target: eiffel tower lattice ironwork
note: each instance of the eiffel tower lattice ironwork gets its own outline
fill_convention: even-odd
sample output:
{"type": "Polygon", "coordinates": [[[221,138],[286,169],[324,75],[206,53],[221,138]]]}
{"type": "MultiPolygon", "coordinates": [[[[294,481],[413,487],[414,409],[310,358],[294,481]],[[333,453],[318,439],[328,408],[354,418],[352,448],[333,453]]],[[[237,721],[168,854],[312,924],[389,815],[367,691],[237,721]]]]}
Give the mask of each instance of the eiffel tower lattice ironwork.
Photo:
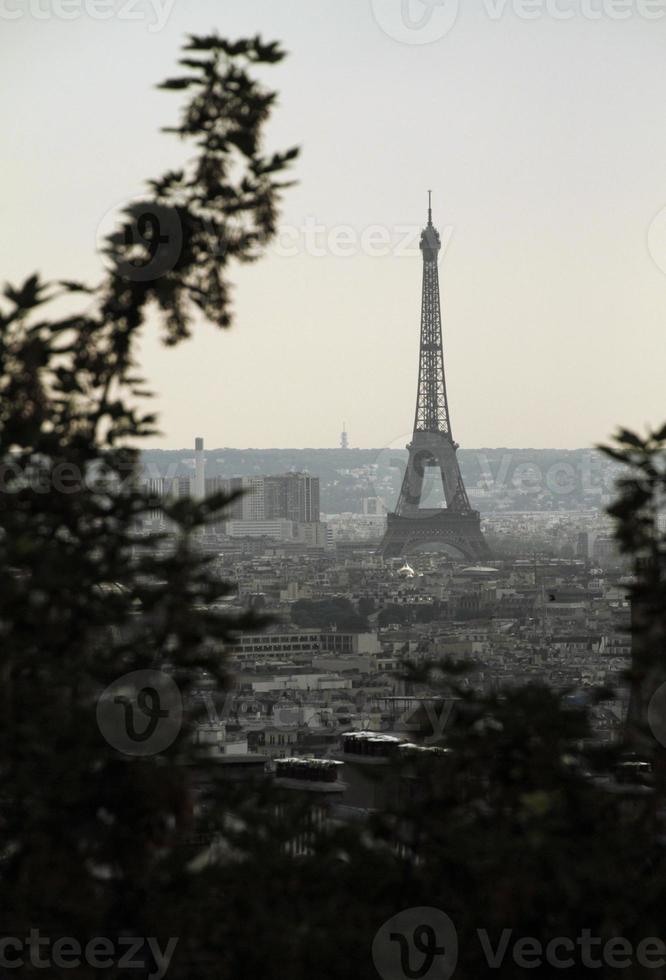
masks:
{"type": "Polygon", "coordinates": [[[412,442],[407,446],[409,455],[396,510],[387,516],[387,529],[379,551],[386,557],[398,556],[419,546],[437,543],[452,547],[466,559],[476,560],[490,557],[490,551],[481,531],[479,513],[471,508],[456,456],[458,445],[453,439],[448,406],[443,357],[438,268],[437,260],[441,245],[439,235],[432,223],[431,197],[429,191],[428,223],[421,235],[420,245],[423,261],[423,275],[418,389],[412,442]],[[437,467],[440,471],[446,507],[420,508],[425,470],[429,467],[437,467]]]}

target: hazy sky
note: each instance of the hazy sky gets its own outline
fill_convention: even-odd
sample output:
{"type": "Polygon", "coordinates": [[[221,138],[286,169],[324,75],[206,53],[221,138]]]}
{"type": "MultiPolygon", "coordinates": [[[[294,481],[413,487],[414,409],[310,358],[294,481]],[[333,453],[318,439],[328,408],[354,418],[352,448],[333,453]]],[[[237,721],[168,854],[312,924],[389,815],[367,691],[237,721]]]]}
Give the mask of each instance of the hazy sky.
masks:
{"type": "Polygon", "coordinates": [[[230,37],[257,33],[282,41],[291,55],[268,76],[281,95],[267,149],[303,146],[283,213],[284,234],[263,260],[236,273],[235,325],[224,333],[204,323],[189,344],[163,349],[151,335],[144,344],[144,370],[158,392],[165,446],[182,447],[203,435],[208,447],[333,446],[345,418],[353,447],[406,443],[412,425],[417,377],[421,266],[417,243],[431,186],[435,221],[447,246],[440,265],[446,369],[454,435],[463,446],[583,446],[606,438],[617,424],[641,426],[666,420],[666,71],[666,0],[465,0],[455,19],[455,1],[389,0],[181,0],[137,4],[130,0],[107,0],[115,16],[98,20],[104,0],[0,0],[1,129],[4,147],[0,202],[0,274],[14,281],[38,268],[45,276],[95,279],[102,266],[95,250],[96,229],[109,209],[140,191],[143,181],[180,162],[182,148],[158,129],[176,118],[180,96],[156,91],[152,85],[172,73],[183,34],[214,29],[230,37]]]}

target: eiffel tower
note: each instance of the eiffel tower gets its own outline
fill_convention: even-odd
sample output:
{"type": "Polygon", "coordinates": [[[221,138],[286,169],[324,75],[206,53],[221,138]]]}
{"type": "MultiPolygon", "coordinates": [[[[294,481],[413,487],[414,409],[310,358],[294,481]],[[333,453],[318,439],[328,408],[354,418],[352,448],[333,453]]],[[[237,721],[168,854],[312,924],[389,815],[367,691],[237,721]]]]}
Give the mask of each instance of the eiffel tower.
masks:
{"type": "Polygon", "coordinates": [[[479,512],[472,509],[465,489],[456,455],[458,444],[453,440],[447,398],[443,358],[438,269],[437,260],[441,245],[439,235],[432,223],[431,194],[429,190],[428,223],[421,235],[420,246],[423,259],[423,270],[419,372],[415,420],[412,440],[407,447],[409,455],[396,510],[387,516],[387,528],[379,551],[386,557],[398,556],[421,545],[438,543],[453,548],[469,561],[490,558],[490,551],[481,531],[479,512]],[[435,508],[420,508],[426,467],[437,467],[440,471],[446,506],[435,508]]]}

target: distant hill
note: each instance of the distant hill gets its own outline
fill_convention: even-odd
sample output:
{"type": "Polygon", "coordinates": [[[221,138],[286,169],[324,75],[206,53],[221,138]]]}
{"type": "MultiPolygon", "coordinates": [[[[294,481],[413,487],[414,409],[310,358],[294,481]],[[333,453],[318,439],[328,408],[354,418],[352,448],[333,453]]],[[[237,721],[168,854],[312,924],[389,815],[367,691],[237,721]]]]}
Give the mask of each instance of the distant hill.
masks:
{"type": "MultiPolygon", "coordinates": [[[[480,510],[513,509],[574,509],[586,506],[598,506],[602,494],[611,492],[618,467],[596,451],[587,449],[570,450],[515,448],[460,449],[458,456],[465,483],[474,503],[480,510]]],[[[293,470],[307,472],[320,478],[322,513],[363,512],[363,497],[381,496],[390,509],[395,504],[407,458],[406,449],[233,449],[222,448],[206,450],[206,475],[231,477],[282,473],[293,470]]],[[[177,476],[193,473],[193,449],[144,451],[142,457],[146,474],[177,476]]],[[[428,470],[427,505],[435,506],[441,502],[441,495],[433,483],[434,470],[428,470]]]]}

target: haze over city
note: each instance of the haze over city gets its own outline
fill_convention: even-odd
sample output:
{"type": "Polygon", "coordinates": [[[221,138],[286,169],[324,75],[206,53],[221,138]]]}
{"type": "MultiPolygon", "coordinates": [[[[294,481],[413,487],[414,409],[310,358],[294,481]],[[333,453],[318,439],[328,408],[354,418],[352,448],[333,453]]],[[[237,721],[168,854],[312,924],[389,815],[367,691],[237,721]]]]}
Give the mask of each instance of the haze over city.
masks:
{"type": "Polygon", "coordinates": [[[544,6],[528,19],[517,5],[472,4],[460,10],[454,24],[429,43],[415,43],[418,32],[397,37],[381,3],[276,3],[262,0],[201,1],[158,10],[142,5],[142,19],[37,18],[16,3],[0,37],[4,83],[13,91],[0,110],[6,148],[0,221],[15,232],[3,238],[3,264],[7,280],[36,268],[48,276],[96,279],[104,269],[93,245],[107,211],[142,190],[144,176],[181,162],[184,150],[157,129],[176,120],[176,98],[154,90],[155,81],[170,74],[184,33],[217,30],[230,37],[256,33],[281,39],[290,56],[269,75],[280,99],[269,129],[271,147],[302,146],[284,202],[280,236],[259,262],[234,271],[236,323],[225,333],[206,324],[178,351],[163,348],[152,335],[143,343],[143,367],[158,396],[162,435],[154,446],[189,447],[194,433],[205,435],[207,447],[335,446],[344,418],[352,446],[377,447],[407,442],[411,430],[418,359],[420,276],[419,237],[432,187],[434,220],[443,238],[440,262],[444,349],[453,431],[461,446],[579,447],[603,440],[619,424],[642,427],[664,418],[663,365],[666,358],[666,229],[663,159],[666,152],[662,78],[666,21],[595,5],[565,20],[544,6]]]}

